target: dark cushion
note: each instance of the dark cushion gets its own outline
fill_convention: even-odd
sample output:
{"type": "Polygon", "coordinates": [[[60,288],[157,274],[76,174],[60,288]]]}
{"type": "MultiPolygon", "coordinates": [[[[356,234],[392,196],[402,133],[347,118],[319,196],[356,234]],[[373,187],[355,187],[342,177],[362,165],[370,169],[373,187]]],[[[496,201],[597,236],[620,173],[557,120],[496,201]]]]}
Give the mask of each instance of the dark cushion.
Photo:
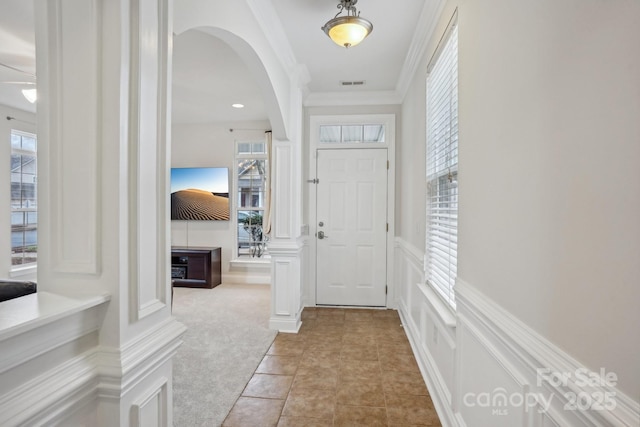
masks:
{"type": "Polygon", "coordinates": [[[30,294],[35,293],[37,289],[36,283],[31,281],[5,280],[0,280],[0,302],[8,300],[30,294]]]}

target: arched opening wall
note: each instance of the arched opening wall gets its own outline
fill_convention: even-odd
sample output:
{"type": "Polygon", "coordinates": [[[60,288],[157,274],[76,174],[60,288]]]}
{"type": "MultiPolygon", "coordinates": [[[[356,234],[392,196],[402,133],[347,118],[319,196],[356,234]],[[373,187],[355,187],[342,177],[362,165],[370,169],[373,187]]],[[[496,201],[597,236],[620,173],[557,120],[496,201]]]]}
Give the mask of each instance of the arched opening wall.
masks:
{"type": "Polygon", "coordinates": [[[201,0],[174,2],[174,33],[179,34],[191,29],[198,29],[225,41],[243,60],[251,72],[261,91],[273,133],[274,139],[285,140],[291,139],[291,119],[291,71],[282,62],[270,44],[246,1],[224,2],[214,2],[201,0]]]}
{"type": "Polygon", "coordinates": [[[191,29],[197,29],[225,41],[242,59],[249,69],[261,92],[273,134],[271,154],[271,236],[269,246],[271,257],[271,305],[270,328],[285,332],[296,332],[301,325],[300,316],[302,307],[301,286],[306,248],[301,235],[301,205],[302,161],[301,157],[302,125],[302,96],[307,77],[304,67],[298,65],[287,47],[288,42],[279,36],[278,28],[269,31],[269,25],[277,25],[274,12],[261,0],[245,0],[230,2],[212,2],[208,0],[188,0],[174,3],[174,34],[180,34],[191,29]]]}

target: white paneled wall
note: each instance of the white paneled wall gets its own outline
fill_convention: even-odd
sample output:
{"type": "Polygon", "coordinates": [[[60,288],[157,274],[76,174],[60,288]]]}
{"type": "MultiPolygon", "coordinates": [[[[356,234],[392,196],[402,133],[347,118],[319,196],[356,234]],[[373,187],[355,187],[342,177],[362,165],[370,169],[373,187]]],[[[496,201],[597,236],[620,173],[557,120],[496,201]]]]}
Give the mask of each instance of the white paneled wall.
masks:
{"type": "Polygon", "coordinates": [[[437,300],[427,297],[423,283],[424,282],[423,263],[424,253],[399,237],[396,241],[396,281],[395,279],[398,299],[398,309],[401,315],[405,329],[412,343],[415,355],[422,372],[443,425],[455,425],[453,414],[453,400],[455,353],[456,349],[455,338],[455,327],[452,327],[450,319],[448,326],[433,305],[437,300]]]}
{"type": "Polygon", "coordinates": [[[443,425],[448,426],[523,426],[527,427],[562,426],[637,426],[640,415],[639,404],[616,388],[617,379],[614,372],[593,372],[541,336],[468,284],[459,280],[456,285],[457,308],[455,313],[448,309],[436,294],[424,285],[422,266],[423,253],[402,239],[396,238],[396,281],[399,310],[420,367],[443,425]]]}
{"type": "Polygon", "coordinates": [[[38,293],[0,303],[0,425],[129,426],[172,426],[171,390],[172,384],[172,358],[186,329],[171,316],[169,269],[168,173],[169,169],[169,87],[171,64],[171,0],[137,0],[114,2],[102,0],[39,0],[35,3],[38,88],[38,203],[41,213],[38,225],[38,293]]]}

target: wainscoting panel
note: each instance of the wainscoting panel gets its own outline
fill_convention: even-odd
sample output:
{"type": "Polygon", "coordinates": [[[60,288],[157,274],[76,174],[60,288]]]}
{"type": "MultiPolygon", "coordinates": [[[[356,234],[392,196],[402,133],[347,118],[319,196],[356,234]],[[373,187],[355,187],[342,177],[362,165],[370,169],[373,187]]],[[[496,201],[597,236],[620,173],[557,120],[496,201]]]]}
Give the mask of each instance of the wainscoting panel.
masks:
{"type": "Polygon", "coordinates": [[[38,91],[44,105],[37,107],[40,113],[42,108],[49,110],[50,117],[39,114],[39,171],[42,185],[46,187],[46,191],[41,191],[39,197],[45,196],[45,206],[40,206],[49,215],[41,215],[39,220],[50,225],[38,231],[43,235],[50,228],[50,240],[51,268],[55,273],[70,274],[98,274],[100,269],[100,246],[101,209],[100,204],[101,171],[99,159],[101,140],[101,121],[98,104],[102,89],[100,83],[100,60],[101,56],[99,10],[102,6],[102,1],[69,0],[64,2],[58,0],[49,2],[47,7],[49,34],[55,34],[46,41],[46,46],[49,51],[62,54],[49,56],[50,62],[47,72],[38,83],[38,91]],[[74,61],[67,60],[73,54],[74,61]]]}
{"type": "Polygon", "coordinates": [[[302,252],[302,242],[296,241],[276,241],[270,244],[270,251],[272,262],[271,297],[272,310],[271,308],[270,328],[283,332],[296,333],[300,326],[300,317],[302,306],[302,292],[301,273],[300,269],[302,252]]]}
{"type": "Polygon", "coordinates": [[[517,426],[530,427],[525,411],[536,410],[537,401],[533,401],[531,407],[524,405],[518,405],[519,399],[528,395],[529,385],[525,378],[516,371],[502,355],[478,329],[463,316],[458,316],[458,323],[457,330],[459,355],[458,368],[458,389],[464,392],[459,395],[458,407],[463,420],[473,420],[476,425],[509,426],[517,426]],[[509,401],[514,401],[516,405],[511,405],[509,401]]]}
{"type": "Polygon", "coordinates": [[[640,403],[618,390],[613,383],[587,384],[584,378],[600,378],[599,374],[588,370],[571,356],[552,344],[463,280],[456,281],[456,312],[451,310],[424,281],[422,274],[423,253],[404,240],[396,238],[395,276],[400,314],[415,355],[443,426],[542,427],[622,426],[637,427],[640,419],[640,403]],[[558,381],[562,375],[572,377],[571,381],[558,381]]]}
{"type": "Polygon", "coordinates": [[[132,406],[132,418],[131,427],[137,427],[153,426],[164,427],[168,426],[167,416],[168,391],[167,389],[168,379],[163,378],[146,392],[141,399],[135,402],[132,406]]]}
{"type": "MultiPolygon", "coordinates": [[[[516,374],[530,385],[522,397],[517,393],[509,395],[508,411],[522,409],[530,426],[547,425],[572,426],[637,426],[640,419],[640,403],[620,391],[615,385],[602,380],[599,373],[591,371],[574,358],[538,334],[518,319],[464,281],[459,279],[456,283],[456,298],[458,302],[458,318],[465,328],[475,330],[492,356],[500,365],[493,367],[493,376],[498,377],[500,371],[506,371],[510,374],[516,374]],[[594,383],[584,378],[597,379],[594,383]]],[[[460,365],[473,355],[466,356],[467,350],[461,349],[460,365]]],[[[512,425],[500,421],[501,416],[491,418],[499,427],[512,425]]],[[[490,393],[494,390],[492,383],[488,383],[484,391],[490,393]]],[[[498,386],[506,388],[506,380],[498,386]]]]}
{"type": "Polygon", "coordinates": [[[291,218],[291,209],[293,197],[292,177],[293,175],[292,149],[291,143],[274,140],[272,150],[273,168],[276,169],[272,172],[274,192],[273,190],[274,202],[274,216],[272,216],[274,223],[274,230],[272,230],[276,239],[290,239],[294,237],[291,218]]]}
{"type": "Polygon", "coordinates": [[[276,280],[280,282],[286,283],[286,285],[277,287],[275,295],[275,314],[278,315],[287,316],[291,314],[289,301],[291,297],[289,291],[290,288],[288,279],[291,274],[291,260],[276,259],[274,265],[274,275],[276,280]]]}
{"type": "Polygon", "coordinates": [[[423,252],[401,239],[396,239],[396,261],[395,265],[396,283],[398,291],[398,308],[408,336],[412,344],[413,350],[426,382],[436,408],[444,426],[455,425],[452,401],[455,370],[456,341],[455,336],[455,322],[451,325],[451,320],[443,320],[433,306],[433,302],[428,299],[430,295],[423,290],[420,284],[424,281],[423,264],[423,252]]]}
{"type": "Polygon", "coordinates": [[[452,399],[451,388],[454,383],[455,360],[456,344],[450,328],[446,328],[427,302],[423,298],[423,304],[420,315],[420,335],[421,349],[424,354],[430,354],[432,358],[432,363],[437,364],[439,368],[436,374],[438,377],[438,382],[443,385],[442,391],[447,404],[452,405],[452,399]]]}
{"type": "Polygon", "coordinates": [[[166,243],[169,232],[168,210],[166,192],[168,187],[167,138],[167,111],[168,87],[167,74],[169,43],[167,36],[170,24],[167,20],[167,0],[138,0],[133,2],[131,25],[131,76],[129,105],[130,109],[129,160],[129,226],[130,268],[132,319],[141,319],[166,306],[168,252],[166,243]]]}

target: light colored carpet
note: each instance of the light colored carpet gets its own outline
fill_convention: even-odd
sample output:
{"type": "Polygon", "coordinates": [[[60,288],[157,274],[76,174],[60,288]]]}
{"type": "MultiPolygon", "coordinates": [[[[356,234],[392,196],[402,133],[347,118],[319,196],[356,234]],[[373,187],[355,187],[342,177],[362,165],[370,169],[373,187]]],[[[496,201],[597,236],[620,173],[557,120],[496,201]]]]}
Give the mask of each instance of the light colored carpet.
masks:
{"type": "Polygon", "coordinates": [[[189,328],[183,337],[184,342],[178,350],[173,363],[174,427],[220,426],[257,367],[276,336],[276,331],[268,330],[268,322],[270,314],[270,289],[268,285],[222,284],[212,289],[174,288],[173,316],[189,328]]]}

